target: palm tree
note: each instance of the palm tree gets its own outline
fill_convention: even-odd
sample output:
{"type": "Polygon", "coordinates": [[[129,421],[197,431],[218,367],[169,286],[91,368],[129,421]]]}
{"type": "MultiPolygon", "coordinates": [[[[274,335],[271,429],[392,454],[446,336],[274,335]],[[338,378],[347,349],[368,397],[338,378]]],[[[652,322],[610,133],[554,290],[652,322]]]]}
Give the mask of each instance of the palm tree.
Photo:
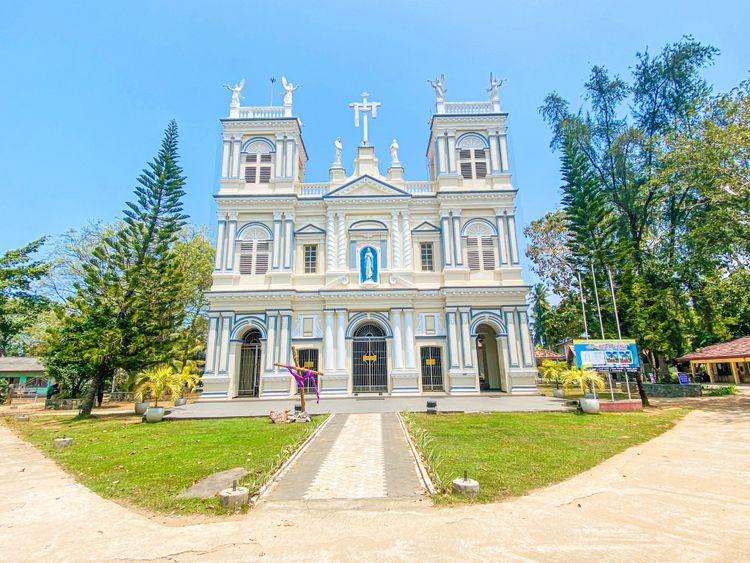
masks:
{"type": "Polygon", "coordinates": [[[572,386],[580,386],[584,396],[590,388],[596,396],[596,389],[602,390],[604,387],[604,379],[596,371],[589,369],[586,365],[580,368],[573,366],[562,373],[563,381],[563,386],[566,388],[572,386]]]}
{"type": "Polygon", "coordinates": [[[153,398],[154,402],[154,407],[158,407],[158,401],[168,394],[174,397],[178,397],[182,391],[185,381],[181,374],[176,373],[172,366],[164,364],[145,370],[141,373],[135,387],[135,395],[142,400],[147,397],[153,398]]]}
{"type": "Polygon", "coordinates": [[[559,362],[548,359],[543,361],[539,367],[540,374],[545,379],[553,381],[556,383],[556,387],[558,388],[563,378],[563,373],[569,368],[566,362],[559,362]]]}

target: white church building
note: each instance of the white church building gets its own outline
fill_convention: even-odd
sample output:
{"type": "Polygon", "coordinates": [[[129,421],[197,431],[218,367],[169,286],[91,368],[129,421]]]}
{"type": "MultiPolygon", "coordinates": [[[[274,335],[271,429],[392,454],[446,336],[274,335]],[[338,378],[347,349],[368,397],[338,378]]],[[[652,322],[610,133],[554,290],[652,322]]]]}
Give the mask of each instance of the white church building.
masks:
{"type": "Polygon", "coordinates": [[[500,108],[499,82],[491,79],[488,101],[449,102],[443,76],[432,82],[437,97],[426,142],[430,178],[407,182],[395,139],[388,151],[389,164],[382,167],[368,139],[368,119],[376,118],[379,104],[365,95],[350,106],[364,137],[351,167],[341,161],[341,139],[336,139],[328,181],[309,183],[304,176],[307,158],[301,123],[292,110],[295,86],[282,78],[285,90],[283,106],[242,107],[239,96],[245,81],[227,88],[233,91],[228,118],[224,118],[221,178],[215,199],[218,210],[217,246],[212,288],[208,293],[210,306],[203,400],[292,397],[297,387],[287,371],[274,363],[291,364],[291,346],[295,346],[301,364],[324,373],[317,379],[321,396],[453,394],[468,395],[490,392],[534,392],[535,365],[526,300],[529,288],[523,281],[517,242],[514,189],[508,157],[507,116],[500,108]]]}

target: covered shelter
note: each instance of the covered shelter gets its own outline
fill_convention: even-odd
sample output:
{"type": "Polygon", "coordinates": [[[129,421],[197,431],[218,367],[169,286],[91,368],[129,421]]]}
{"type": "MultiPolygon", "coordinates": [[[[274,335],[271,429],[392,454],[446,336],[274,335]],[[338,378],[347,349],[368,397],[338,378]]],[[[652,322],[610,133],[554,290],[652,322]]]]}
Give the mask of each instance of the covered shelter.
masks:
{"type": "Polygon", "coordinates": [[[540,366],[542,362],[546,360],[550,360],[560,362],[566,361],[565,355],[545,348],[540,347],[536,347],[534,351],[536,363],[537,366],[540,366]]]}
{"type": "Polygon", "coordinates": [[[696,366],[705,365],[711,383],[732,383],[737,384],[750,383],[750,336],[745,336],[734,340],[700,348],[677,359],[678,362],[689,362],[693,378],[696,378],[696,366]]]}
{"type": "Polygon", "coordinates": [[[0,378],[6,379],[10,385],[14,390],[14,394],[21,396],[42,397],[46,396],[47,390],[51,382],[41,361],[35,357],[5,356],[0,356],[0,378]]]}

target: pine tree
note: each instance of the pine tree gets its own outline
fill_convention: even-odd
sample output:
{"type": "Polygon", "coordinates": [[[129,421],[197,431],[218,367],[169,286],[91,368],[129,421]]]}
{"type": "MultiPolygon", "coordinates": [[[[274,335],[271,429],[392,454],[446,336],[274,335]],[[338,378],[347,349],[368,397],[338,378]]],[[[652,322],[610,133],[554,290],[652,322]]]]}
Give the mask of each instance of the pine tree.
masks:
{"type": "Polygon", "coordinates": [[[175,257],[174,246],[187,217],[182,212],[185,179],[177,162],[178,135],[176,122],[172,121],[167,128],[158,154],[137,179],[138,185],[134,191],[135,201],[127,203],[123,221],[111,232],[105,234],[84,266],[85,274],[72,301],[77,313],[69,316],[69,322],[76,324],[79,345],[85,358],[97,367],[82,406],[82,415],[88,415],[104,381],[118,368],[133,372],[166,360],[174,344],[174,339],[184,314],[184,305],[179,298],[182,274],[175,257]]]}

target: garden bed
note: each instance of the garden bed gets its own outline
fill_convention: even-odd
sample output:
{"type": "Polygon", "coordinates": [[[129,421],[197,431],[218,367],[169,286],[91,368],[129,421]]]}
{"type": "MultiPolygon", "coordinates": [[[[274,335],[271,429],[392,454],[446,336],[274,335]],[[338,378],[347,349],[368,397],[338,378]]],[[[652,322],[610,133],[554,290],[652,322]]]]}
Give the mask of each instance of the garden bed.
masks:
{"type": "Polygon", "coordinates": [[[273,425],[268,418],[242,418],[172,421],[155,424],[141,423],[141,416],[112,416],[80,420],[67,416],[38,416],[24,422],[8,419],[6,424],[53,459],[79,481],[100,495],[156,512],[174,514],[202,513],[207,514],[222,514],[228,511],[219,506],[218,498],[188,499],[176,497],[195,482],[217,472],[243,466],[249,473],[239,483],[250,488],[251,497],[326,417],[317,415],[310,424],[273,425]],[[73,446],[63,449],[53,449],[52,439],[63,435],[74,438],[73,446]]]}
{"type": "Polygon", "coordinates": [[[437,503],[489,502],[525,494],[532,490],[561,481],[588,469],[627,448],[651,439],[669,429],[687,413],[688,409],[670,409],[660,411],[591,415],[569,412],[453,414],[432,414],[410,413],[403,415],[412,436],[428,466],[431,476],[440,492],[432,497],[437,503]],[[477,497],[465,497],[449,492],[451,480],[463,475],[464,470],[480,483],[481,491],[477,497]]]}

